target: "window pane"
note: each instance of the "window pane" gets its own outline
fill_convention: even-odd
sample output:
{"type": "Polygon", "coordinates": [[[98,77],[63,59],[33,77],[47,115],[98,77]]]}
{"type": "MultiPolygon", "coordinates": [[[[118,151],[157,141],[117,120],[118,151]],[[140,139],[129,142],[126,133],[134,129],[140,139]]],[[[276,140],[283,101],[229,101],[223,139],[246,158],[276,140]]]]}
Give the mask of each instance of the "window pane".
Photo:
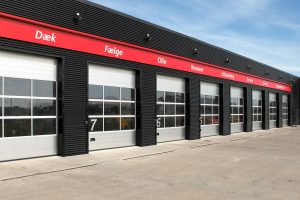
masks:
{"type": "Polygon", "coordinates": [[[95,102],[97,101],[89,101],[88,106],[88,115],[103,115],[103,103],[102,101],[98,102],[99,101],[95,102]]]}
{"type": "Polygon", "coordinates": [[[158,117],[156,121],[156,124],[157,128],[164,128],[164,117],[158,117]]]}
{"type": "Polygon", "coordinates": [[[212,120],[213,122],[213,124],[219,124],[219,117],[217,116],[213,116],[212,120]]]}
{"type": "Polygon", "coordinates": [[[173,103],[174,102],[175,104],[175,92],[165,92],[165,101],[168,102],[172,102],[173,103]]]}
{"type": "Polygon", "coordinates": [[[31,134],[31,119],[5,119],[4,122],[4,136],[7,137],[28,136],[32,135],[31,134]]]}
{"type": "Polygon", "coordinates": [[[134,130],[135,128],[135,118],[133,117],[129,118],[121,118],[121,130],[134,130]]]}
{"type": "Polygon", "coordinates": [[[121,100],[128,101],[135,101],[135,90],[130,88],[121,88],[121,100]]]}
{"type": "Polygon", "coordinates": [[[219,98],[220,97],[216,96],[211,97],[213,98],[213,104],[214,104],[218,105],[219,103],[219,98]]]}
{"type": "Polygon", "coordinates": [[[253,106],[258,106],[258,100],[254,99],[253,98],[253,103],[252,101],[253,106]]]}
{"type": "Polygon", "coordinates": [[[259,100],[259,106],[262,106],[262,100],[259,100]]]}
{"type": "Polygon", "coordinates": [[[212,114],[212,106],[206,105],[205,108],[205,114],[212,114]]]}
{"type": "Polygon", "coordinates": [[[120,130],[120,118],[104,118],[104,131],[113,131],[120,130]]]}
{"type": "Polygon", "coordinates": [[[243,122],[243,115],[239,115],[239,122],[243,122]]]}
{"type": "Polygon", "coordinates": [[[236,107],[232,107],[232,114],[238,114],[238,108],[240,107],[234,106],[236,107]]]}
{"type": "Polygon", "coordinates": [[[243,114],[244,112],[244,108],[243,107],[239,107],[239,114],[243,114]]]}
{"type": "Polygon", "coordinates": [[[175,117],[165,117],[165,127],[175,127],[175,117]]]}
{"type": "MultiPolygon", "coordinates": [[[[0,116],[2,116],[2,98],[0,98],[0,116]]],[[[0,121],[2,124],[1,120],[0,121]]],[[[1,131],[0,130],[0,132],[1,132],[1,131]]]]}
{"type": "Polygon", "coordinates": [[[176,127],[180,127],[185,125],[184,122],[184,117],[176,117],[176,127]]]}
{"type": "Polygon", "coordinates": [[[239,116],[237,115],[233,115],[233,120],[232,118],[233,122],[234,123],[238,123],[239,122],[238,119],[239,121],[239,116]]]}
{"type": "Polygon", "coordinates": [[[205,104],[212,104],[212,96],[210,95],[205,95],[205,104]]]}
{"type": "Polygon", "coordinates": [[[243,98],[240,98],[239,101],[239,105],[244,105],[244,101],[243,98]]]}
{"type": "Polygon", "coordinates": [[[2,92],[2,79],[4,78],[0,77],[0,95],[4,94],[2,92]]]}
{"type": "Polygon", "coordinates": [[[121,103],[121,114],[124,115],[135,115],[135,103],[121,103]]]}
{"type": "Polygon", "coordinates": [[[185,97],[184,93],[176,93],[176,103],[184,103],[185,102],[184,97],[185,97]]]}
{"type": "Polygon", "coordinates": [[[56,83],[53,81],[47,81],[37,80],[33,80],[33,86],[32,84],[33,90],[33,96],[40,97],[55,97],[56,95],[56,83]]]}
{"type": "Polygon", "coordinates": [[[33,119],[33,135],[45,135],[56,134],[56,119],[33,119]]]}
{"type": "Polygon", "coordinates": [[[185,113],[185,109],[184,105],[176,105],[176,115],[183,115],[185,113]]]}
{"type": "Polygon", "coordinates": [[[4,115],[7,116],[30,116],[31,114],[31,100],[29,99],[21,99],[5,98],[4,103],[4,115]]]}
{"type": "Polygon", "coordinates": [[[103,99],[103,86],[101,85],[91,85],[90,83],[89,88],[89,99],[103,99]]]}
{"type": "Polygon", "coordinates": [[[175,115],[175,104],[165,104],[165,115],[175,115]]]}
{"type": "Polygon", "coordinates": [[[34,99],[33,102],[33,115],[36,116],[56,116],[56,101],[54,100],[40,100],[34,99]]]}
{"type": "Polygon", "coordinates": [[[238,105],[238,98],[233,98],[232,96],[231,101],[231,105],[238,105]]]}
{"type": "Polygon", "coordinates": [[[164,102],[164,92],[162,91],[157,91],[157,102],[164,102]]]}
{"type": "Polygon", "coordinates": [[[204,115],[205,106],[203,105],[202,104],[200,110],[202,115],[203,113],[204,115]]]}
{"type": "Polygon", "coordinates": [[[89,118],[89,127],[88,131],[91,132],[102,132],[103,130],[103,118],[89,118]]]}
{"type": "Polygon", "coordinates": [[[164,104],[157,104],[157,115],[164,115],[164,104]]]}
{"type": "Polygon", "coordinates": [[[262,121],[262,116],[260,115],[258,115],[258,121],[262,121]]]}
{"type": "Polygon", "coordinates": [[[219,106],[213,106],[213,114],[219,114],[219,106]]]}
{"type": "Polygon", "coordinates": [[[4,78],[4,86],[5,86],[4,90],[4,94],[6,95],[23,96],[31,96],[31,80],[27,79],[11,78],[4,78]]]}
{"type": "Polygon", "coordinates": [[[104,102],[104,115],[120,115],[120,103],[118,102],[104,102]]]}
{"type": "Polygon", "coordinates": [[[200,103],[202,104],[206,103],[205,102],[204,98],[205,100],[205,95],[201,95],[200,99],[200,103]]]}
{"type": "Polygon", "coordinates": [[[204,121],[205,125],[209,125],[212,124],[212,116],[205,116],[204,119],[205,123],[204,121]]]}
{"type": "Polygon", "coordinates": [[[120,100],[120,88],[118,87],[105,86],[104,89],[104,99],[109,100],[120,100]]]}

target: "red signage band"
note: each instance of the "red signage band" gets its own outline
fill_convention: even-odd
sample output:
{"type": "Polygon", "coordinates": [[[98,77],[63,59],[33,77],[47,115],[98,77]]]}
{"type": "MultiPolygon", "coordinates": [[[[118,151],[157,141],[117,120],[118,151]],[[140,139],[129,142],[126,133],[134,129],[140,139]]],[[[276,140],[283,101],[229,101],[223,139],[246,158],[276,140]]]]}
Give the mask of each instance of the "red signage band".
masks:
{"type": "Polygon", "coordinates": [[[291,85],[286,84],[237,71],[214,65],[158,51],[126,43],[105,38],[64,28],[15,16],[0,12],[0,37],[34,43],[49,46],[71,50],[98,55],[103,56],[131,61],[167,68],[204,75],[249,84],[275,89],[288,92],[291,92],[291,85]]]}

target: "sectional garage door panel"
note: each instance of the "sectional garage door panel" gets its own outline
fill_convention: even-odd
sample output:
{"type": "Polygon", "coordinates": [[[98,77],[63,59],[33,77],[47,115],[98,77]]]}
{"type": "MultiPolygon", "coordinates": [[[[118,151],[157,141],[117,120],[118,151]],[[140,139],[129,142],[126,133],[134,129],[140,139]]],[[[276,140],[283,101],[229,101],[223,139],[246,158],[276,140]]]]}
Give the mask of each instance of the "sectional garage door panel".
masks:
{"type": "Polygon", "coordinates": [[[28,54],[18,53],[7,51],[0,51],[0,82],[2,86],[1,91],[1,105],[2,109],[0,143],[0,161],[55,155],[57,154],[57,120],[56,81],[57,59],[28,54]]]}
{"type": "Polygon", "coordinates": [[[164,142],[185,139],[185,79],[161,75],[157,75],[157,110],[156,108],[157,114],[157,142],[164,142]]]}
{"type": "Polygon", "coordinates": [[[95,150],[131,146],[136,145],[136,108],[135,75],[135,71],[119,68],[110,67],[99,65],[89,65],[89,103],[88,107],[89,123],[89,150],[95,150]]]}
{"type": "Polygon", "coordinates": [[[243,92],[243,88],[235,87],[231,87],[230,91],[231,101],[230,100],[231,106],[230,110],[231,114],[231,133],[234,133],[243,132],[244,128],[244,103],[243,92]]]}
{"type": "Polygon", "coordinates": [[[283,127],[288,126],[289,112],[289,106],[288,95],[283,95],[282,98],[282,123],[283,127]]]}
{"type": "Polygon", "coordinates": [[[276,94],[274,93],[270,93],[269,96],[269,119],[270,119],[269,123],[269,127],[270,129],[278,127],[277,126],[277,117],[278,119],[277,112],[277,101],[276,94]]]}
{"type": "Polygon", "coordinates": [[[200,120],[201,128],[200,126],[201,132],[200,134],[202,138],[203,137],[218,135],[219,135],[219,107],[220,103],[219,92],[219,85],[214,83],[204,82],[200,82],[200,114],[201,112],[200,120]]]}
{"type": "Polygon", "coordinates": [[[262,114],[263,110],[262,101],[262,91],[254,90],[252,92],[252,130],[261,130],[262,128],[262,114]]]}

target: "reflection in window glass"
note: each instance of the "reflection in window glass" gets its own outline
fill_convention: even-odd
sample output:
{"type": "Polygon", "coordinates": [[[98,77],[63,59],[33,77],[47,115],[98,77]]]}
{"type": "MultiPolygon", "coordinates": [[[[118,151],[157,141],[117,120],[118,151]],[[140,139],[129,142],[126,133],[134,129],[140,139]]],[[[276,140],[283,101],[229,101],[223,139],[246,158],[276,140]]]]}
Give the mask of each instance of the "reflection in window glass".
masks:
{"type": "Polygon", "coordinates": [[[165,104],[165,114],[168,115],[175,115],[175,104],[165,104]]]}
{"type": "Polygon", "coordinates": [[[120,103],[118,102],[104,102],[104,115],[120,115],[120,103]]]}
{"type": "Polygon", "coordinates": [[[88,115],[103,115],[103,103],[102,101],[98,102],[100,101],[89,101],[88,106],[88,115]]]}
{"type": "Polygon", "coordinates": [[[212,98],[212,96],[210,95],[205,95],[205,104],[212,104],[213,103],[212,98]]]}
{"type": "Polygon", "coordinates": [[[157,91],[157,102],[164,102],[164,92],[162,91],[157,91]]]}
{"type": "Polygon", "coordinates": [[[56,114],[56,105],[55,100],[51,100],[37,99],[33,99],[33,115],[36,116],[55,116],[56,114]]]}
{"type": "Polygon", "coordinates": [[[119,87],[105,86],[104,89],[104,99],[107,100],[120,100],[120,89],[119,87]]]}
{"type": "Polygon", "coordinates": [[[175,103],[175,92],[165,92],[165,102],[175,103]]]}
{"type": "Polygon", "coordinates": [[[31,80],[27,79],[13,78],[9,78],[5,77],[4,80],[4,93],[5,95],[20,96],[31,96],[31,80]]]}
{"type": "Polygon", "coordinates": [[[33,80],[32,83],[33,92],[33,96],[38,97],[55,97],[56,95],[56,83],[53,81],[34,80],[33,80]]]}
{"type": "Polygon", "coordinates": [[[28,136],[32,135],[31,134],[31,119],[5,119],[4,122],[4,136],[7,137],[28,136]]]}
{"type": "Polygon", "coordinates": [[[205,115],[204,120],[205,125],[211,125],[212,123],[212,116],[206,116],[205,115]]]}
{"type": "Polygon", "coordinates": [[[165,117],[165,127],[175,127],[175,117],[165,117]]]}
{"type": "Polygon", "coordinates": [[[9,98],[5,98],[4,101],[4,115],[7,116],[30,116],[31,114],[31,100],[29,99],[23,99],[9,98]]]}
{"type": "Polygon", "coordinates": [[[89,132],[102,132],[103,130],[103,118],[89,118],[89,132]]]}
{"type": "Polygon", "coordinates": [[[219,97],[217,96],[212,96],[213,100],[213,104],[218,105],[219,103],[219,97]]]}
{"type": "Polygon", "coordinates": [[[56,134],[56,119],[33,119],[33,135],[45,135],[56,134]]]}
{"type": "Polygon", "coordinates": [[[157,115],[164,115],[164,104],[157,104],[157,115]]]}
{"type": "Polygon", "coordinates": [[[91,85],[90,83],[89,88],[89,99],[103,99],[103,86],[101,85],[91,85]]]}
{"type": "Polygon", "coordinates": [[[131,130],[135,129],[135,118],[133,117],[127,117],[125,118],[121,118],[121,130],[131,130]]]}
{"type": "Polygon", "coordinates": [[[120,118],[118,117],[114,117],[116,118],[104,118],[104,131],[115,131],[120,130],[120,118]]]}
{"type": "Polygon", "coordinates": [[[212,120],[213,124],[219,124],[219,116],[213,116],[212,120]]]}
{"type": "Polygon", "coordinates": [[[133,103],[121,103],[121,114],[124,115],[135,115],[135,104],[133,103]]]}
{"type": "Polygon", "coordinates": [[[184,124],[185,120],[183,116],[177,116],[176,119],[176,127],[180,127],[185,125],[185,122],[184,124]]]}
{"type": "Polygon", "coordinates": [[[176,93],[176,103],[184,103],[185,102],[184,99],[184,95],[185,97],[184,93],[176,93]]]}
{"type": "Polygon", "coordinates": [[[185,114],[185,110],[183,109],[185,109],[184,105],[176,105],[176,115],[184,115],[185,114]]]}
{"type": "Polygon", "coordinates": [[[122,88],[121,91],[121,100],[126,101],[135,101],[135,90],[130,88],[122,88]]]}

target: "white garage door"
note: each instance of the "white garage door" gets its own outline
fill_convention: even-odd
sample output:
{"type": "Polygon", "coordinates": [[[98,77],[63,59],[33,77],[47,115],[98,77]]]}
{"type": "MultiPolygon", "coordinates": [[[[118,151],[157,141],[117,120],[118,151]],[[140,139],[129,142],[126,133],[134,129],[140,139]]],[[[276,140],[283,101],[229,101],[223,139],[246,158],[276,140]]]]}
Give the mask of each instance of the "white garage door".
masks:
{"type": "Polygon", "coordinates": [[[6,51],[0,51],[0,80],[1,108],[0,161],[52,155],[57,155],[57,148],[56,107],[56,59],[26,54],[17,53],[6,51]]]}
{"type": "Polygon", "coordinates": [[[288,96],[287,95],[283,95],[282,98],[282,119],[284,128],[286,126],[288,126],[289,110],[288,96]]]}
{"type": "Polygon", "coordinates": [[[219,88],[218,84],[216,84],[205,82],[201,82],[200,85],[200,90],[201,96],[200,100],[201,108],[200,110],[201,114],[200,118],[201,130],[201,137],[211,136],[215,135],[219,135],[219,88]]]}
{"type": "Polygon", "coordinates": [[[276,94],[274,93],[270,93],[269,96],[269,126],[270,130],[272,128],[276,128],[277,126],[277,101],[276,94]]]}
{"type": "Polygon", "coordinates": [[[89,66],[89,103],[88,107],[89,123],[89,149],[94,150],[119,147],[132,146],[136,144],[136,106],[135,77],[135,71],[118,68],[114,68],[93,64],[89,66]]]}
{"type": "Polygon", "coordinates": [[[262,129],[262,91],[254,90],[252,92],[252,127],[253,131],[262,129]]]}
{"type": "Polygon", "coordinates": [[[168,76],[158,75],[157,78],[157,138],[157,142],[164,142],[169,141],[180,140],[185,139],[185,80],[181,78],[170,77],[168,76]]]}
{"type": "Polygon", "coordinates": [[[231,133],[243,132],[244,120],[244,106],[243,89],[241,88],[235,87],[231,87],[230,94],[231,92],[231,119],[230,117],[231,123],[231,133]]]}

